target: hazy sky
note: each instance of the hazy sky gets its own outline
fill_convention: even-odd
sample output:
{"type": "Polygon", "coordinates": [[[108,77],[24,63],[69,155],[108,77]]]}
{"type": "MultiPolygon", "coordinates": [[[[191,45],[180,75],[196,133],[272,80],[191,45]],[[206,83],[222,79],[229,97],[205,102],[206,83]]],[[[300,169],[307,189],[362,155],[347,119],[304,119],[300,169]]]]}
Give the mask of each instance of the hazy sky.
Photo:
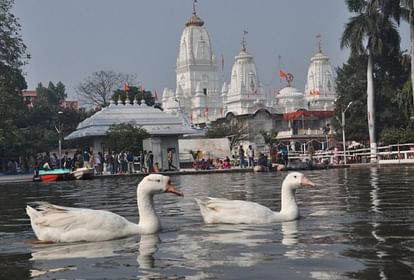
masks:
{"type": "MultiPolygon", "coordinates": [[[[50,81],[55,83],[59,81],[66,85],[69,98],[77,99],[74,88],[83,80],[94,72],[102,70],[110,70],[136,75],[139,83],[149,90],[156,90],[160,94],[165,87],[175,88],[175,66],[178,53],[179,41],[186,21],[192,14],[192,0],[16,0],[13,12],[21,20],[23,39],[32,57],[25,69],[29,89],[34,89],[40,81],[46,85],[50,81]]],[[[197,13],[204,21],[211,38],[218,65],[223,54],[225,62],[224,71],[218,75],[228,81],[234,58],[240,51],[243,30],[247,30],[247,50],[254,55],[261,83],[264,88],[279,88],[279,55],[283,70],[290,72],[295,76],[294,86],[303,91],[310,59],[317,50],[317,34],[321,34],[323,52],[329,56],[333,67],[341,66],[348,58],[348,50],[340,50],[339,41],[345,24],[351,15],[342,0],[198,0],[197,13]]],[[[409,35],[407,23],[402,23],[403,48],[407,50],[409,35]]]]}

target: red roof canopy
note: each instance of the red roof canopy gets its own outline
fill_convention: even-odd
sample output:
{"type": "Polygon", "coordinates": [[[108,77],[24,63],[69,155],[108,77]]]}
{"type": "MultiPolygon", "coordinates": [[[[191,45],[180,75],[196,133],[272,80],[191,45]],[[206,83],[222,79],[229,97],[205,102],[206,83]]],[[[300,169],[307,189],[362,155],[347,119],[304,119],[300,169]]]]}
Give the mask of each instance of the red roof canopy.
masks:
{"type": "Polygon", "coordinates": [[[322,119],[334,117],[334,111],[316,111],[298,110],[300,111],[285,113],[283,115],[283,120],[284,120],[288,121],[297,119],[303,116],[306,117],[310,116],[314,116],[322,119]]]}

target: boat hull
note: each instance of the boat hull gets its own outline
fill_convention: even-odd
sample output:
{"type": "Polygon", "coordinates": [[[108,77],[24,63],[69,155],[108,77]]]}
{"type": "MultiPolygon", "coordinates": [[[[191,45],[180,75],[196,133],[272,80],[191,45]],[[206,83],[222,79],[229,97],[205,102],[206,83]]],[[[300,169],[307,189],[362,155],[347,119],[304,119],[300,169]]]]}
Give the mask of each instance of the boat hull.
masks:
{"type": "Polygon", "coordinates": [[[68,169],[54,169],[52,170],[40,170],[38,175],[37,175],[35,179],[37,179],[43,182],[51,182],[60,181],[73,180],[75,179],[70,170],[68,169]]]}

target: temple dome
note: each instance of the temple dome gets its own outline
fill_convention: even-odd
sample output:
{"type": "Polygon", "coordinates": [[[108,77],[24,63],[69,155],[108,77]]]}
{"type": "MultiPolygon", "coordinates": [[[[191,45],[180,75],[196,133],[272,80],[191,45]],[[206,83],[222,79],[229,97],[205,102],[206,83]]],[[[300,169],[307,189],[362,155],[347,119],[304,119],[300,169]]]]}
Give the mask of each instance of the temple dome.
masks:
{"type": "Polygon", "coordinates": [[[195,14],[197,13],[193,13],[193,15],[189,18],[185,24],[186,27],[191,26],[202,26],[204,25],[204,21],[199,17],[195,14]]]}
{"type": "Polygon", "coordinates": [[[170,114],[145,104],[137,105],[139,104],[128,105],[120,104],[116,105],[113,103],[109,106],[104,108],[80,123],[74,132],[67,136],[65,140],[87,137],[106,136],[112,124],[133,123],[147,130],[150,135],[176,135],[189,134],[193,132],[191,128],[186,125],[179,116],[170,114]]]}
{"type": "Polygon", "coordinates": [[[304,105],[304,94],[297,89],[293,87],[289,86],[286,87],[280,90],[279,94],[277,96],[278,103],[281,109],[285,112],[291,112],[296,111],[296,110],[305,108],[304,105]]]}

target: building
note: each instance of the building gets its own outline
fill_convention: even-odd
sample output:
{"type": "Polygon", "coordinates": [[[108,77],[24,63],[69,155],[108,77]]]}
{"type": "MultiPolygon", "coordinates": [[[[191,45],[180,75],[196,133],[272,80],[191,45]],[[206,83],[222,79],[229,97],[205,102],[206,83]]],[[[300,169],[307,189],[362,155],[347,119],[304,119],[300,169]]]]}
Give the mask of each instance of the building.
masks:
{"type": "MultiPolygon", "coordinates": [[[[24,90],[22,91],[23,103],[30,109],[32,109],[33,108],[37,98],[37,94],[36,90],[24,90]]],[[[77,101],[64,100],[61,105],[62,108],[66,109],[70,109],[76,111],[80,110],[79,109],[79,102],[77,101]]]]}
{"type": "MultiPolygon", "coordinates": [[[[231,113],[235,115],[250,114],[254,114],[257,110],[268,107],[267,101],[264,95],[264,91],[260,84],[258,72],[253,55],[246,51],[246,40],[243,36],[242,44],[242,48],[239,54],[235,57],[235,61],[232,67],[230,84],[228,86],[225,81],[222,90],[222,94],[224,109],[224,114],[231,113]]],[[[271,108],[266,108],[271,111],[271,108]]]]}
{"type": "Polygon", "coordinates": [[[37,96],[37,92],[34,90],[23,90],[22,93],[23,101],[24,105],[26,105],[29,109],[33,108],[35,100],[37,96]]]}
{"type": "Polygon", "coordinates": [[[75,131],[65,137],[65,140],[78,140],[85,146],[90,147],[95,153],[100,152],[108,152],[108,148],[105,145],[105,140],[111,125],[126,123],[130,123],[142,127],[150,134],[150,138],[143,140],[143,148],[148,151],[152,151],[154,155],[154,163],[158,162],[161,168],[168,168],[167,155],[168,150],[173,149],[177,155],[174,159],[173,165],[179,166],[179,162],[178,151],[179,151],[178,138],[185,134],[191,134],[196,132],[182,118],[180,114],[167,113],[153,107],[145,105],[145,101],[139,105],[136,99],[132,104],[130,102],[122,103],[121,101],[115,102],[111,100],[110,105],[103,108],[92,116],[86,119],[79,124],[75,131]]]}
{"type": "Polygon", "coordinates": [[[311,58],[304,93],[293,86],[293,75],[286,73],[287,86],[279,90],[277,95],[267,97],[260,83],[258,70],[252,54],[246,50],[246,37],[243,35],[241,51],[235,57],[230,76],[230,82],[224,82],[219,93],[218,86],[218,70],[210,36],[205,27],[204,22],[197,14],[194,0],[192,16],[187,20],[180,40],[179,51],[176,68],[176,91],[166,88],[163,93],[162,106],[166,112],[184,112],[191,124],[204,126],[219,125],[227,122],[240,127],[243,131],[247,131],[244,140],[246,144],[252,144],[259,148],[264,147],[264,140],[260,135],[259,131],[263,130],[267,131],[274,130],[279,131],[277,139],[282,142],[289,143],[293,149],[305,149],[310,142],[318,141],[321,148],[327,148],[328,138],[332,138],[332,131],[328,130],[330,120],[334,115],[336,95],[333,71],[328,58],[322,51],[320,42],[316,54],[311,58]]]}
{"type": "Polygon", "coordinates": [[[176,111],[178,107],[181,107],[185,115],[194,123],[204,123],[221,117],[223,105],[220,90],[218,74],[218,68],[212,45],[211,39],[202,19],[197,14],[195,6],[195,2],[193,2],[193,12],[191,17],[186,21],[184,29],[181,36],[176,66],[176,91],[166,88],[163,92],[162,107],[166,112],[176,111]]]}

